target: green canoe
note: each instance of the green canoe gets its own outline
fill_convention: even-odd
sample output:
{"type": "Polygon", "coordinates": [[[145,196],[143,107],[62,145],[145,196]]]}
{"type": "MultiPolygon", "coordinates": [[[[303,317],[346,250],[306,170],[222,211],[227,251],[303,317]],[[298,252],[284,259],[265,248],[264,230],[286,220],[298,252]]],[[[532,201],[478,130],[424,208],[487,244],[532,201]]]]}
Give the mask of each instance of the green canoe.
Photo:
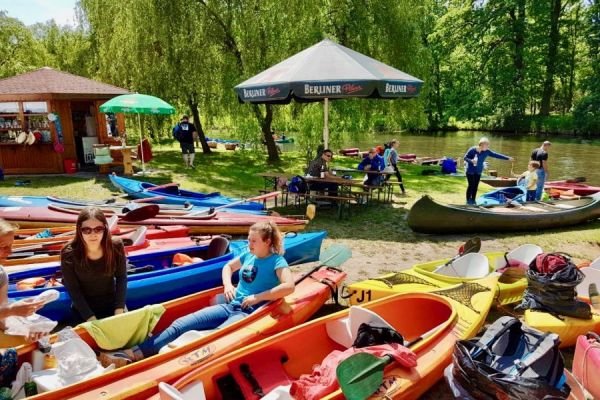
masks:
{"type": "Polygon", "coordinates": [[[600,217],[600,195],[596,195],[573,200],[559,200],[551,202],[530,202],[512,207],[501,205],[487,207],[463,205],[445,205],[437,202],[425,195],[414,204],[408,215],[408,224],[413,231],[423,233],[449,234],[454,233],[497,232],[528,231],[563,227],[583,223],[600,217]]]}

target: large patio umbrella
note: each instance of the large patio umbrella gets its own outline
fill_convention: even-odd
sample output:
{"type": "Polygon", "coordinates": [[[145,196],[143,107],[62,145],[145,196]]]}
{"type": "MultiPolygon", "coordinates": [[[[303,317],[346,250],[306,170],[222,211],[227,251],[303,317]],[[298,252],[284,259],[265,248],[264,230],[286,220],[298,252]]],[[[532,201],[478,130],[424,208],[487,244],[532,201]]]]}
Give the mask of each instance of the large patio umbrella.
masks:
{"type": "Polygon", "coordinates": [[[329,134],[328,123],[328,112],[329,100],[359,97],[391,99],[416,97],[419,93],[423,81],[390,66],[326,39],[302,51],[234,87],[241,102],[271,104],[288,104],[293,99],[299,102],[324,101],[324,121],[323,136],[325,147],[328,147],[329,134]]]}
{"type": "MultiPolygon", "coordinates": [[[[141,114],[150,114],[167,115],[175,113],[175,108],[161,99],[153,96],[135,93],[117,96],[102,104],[99,108],[100,112],[107,113],[122,113],[137,114],[140,127],[140,146],[143,141],[144,134],[142,130],[141,118],[141,114]]],[[[145,165],[143,157],[144,152],[141,151],[142,170],[145,174],[145,165]]]]}

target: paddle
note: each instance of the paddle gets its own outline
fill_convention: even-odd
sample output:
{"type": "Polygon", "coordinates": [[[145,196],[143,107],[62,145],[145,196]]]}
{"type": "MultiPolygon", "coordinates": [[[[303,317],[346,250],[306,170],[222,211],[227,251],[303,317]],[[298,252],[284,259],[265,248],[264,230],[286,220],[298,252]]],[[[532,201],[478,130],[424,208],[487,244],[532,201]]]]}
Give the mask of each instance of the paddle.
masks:
{"type": "MultiPolygon", "coordinates": [[[[368,353],[358,353],[349,357],[338,365],[336,369],[337,380],[344,395],[348,400],[363,400],[374,394],[383,382],[385,366],[393,362],[393,357],[388,355],[380,358],[368,353]]],[[[440,325],[428,331],[412,341],[405,344],[406,347],[410,347],[432,335],[438,331],[440,325]]]]}
{"type": "Polygon", "coordinates": [[[166,184],[154,186],[149,188],[142,189],[134,192],[121,194],[109,199],[104,200],[105,203],[108,204],[116,202],[116,200],[120,198],[124,198],[130,196],[131,194],[135,194],[140,193],[153,191],[166,188],[176,186],[180,186],[178,185],[180,184],[171,182],[166,184]]]}
{"type": "Polygon", "coordinates": [[[459,258],[466,254],[479,252],[481,245],[481,241],[479,237],[475,237],[470,239],[461,246],[459,250],[458,254],[444,264],[436,268],[433,272],[435,273],[442,269],[442,268],[446,267],[450,265],[459,258]]]}
{"type": "Polygon", "coordinates": [[[267,199],[278,196],[281,193],[278,191],[268,193],[264,194],[254,197],[244,199],[223,205],[216,207],[212,207],[206,210],[202,210],[198,211],[185,215],[185,217],[191,217],[204,214],[209,215],[213,213],[218,210],[249,202],[259,201],[267,199]]]}
{"type": "Polygon", "coordinates": [[[295,284],[297,285],[303,281],[313,273],[317,271],[324,266],[336,268],[340,267],[343,263],[352,257],[352,252],[350,248],[344,245],[338,244],[333,244],[320,253],[319,264],[306,274],[296,280],[295,284]]]}

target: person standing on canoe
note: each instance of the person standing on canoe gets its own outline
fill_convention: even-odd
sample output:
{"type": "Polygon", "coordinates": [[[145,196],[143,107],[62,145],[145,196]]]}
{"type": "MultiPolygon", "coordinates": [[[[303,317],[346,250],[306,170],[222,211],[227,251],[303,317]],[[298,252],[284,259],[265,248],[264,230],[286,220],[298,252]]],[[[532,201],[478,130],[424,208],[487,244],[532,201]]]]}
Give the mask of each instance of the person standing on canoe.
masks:
{"type": "Polygon", "coordinates": [[[103,365],[113,364],[120,366],[157,354],[162,347],[173,341],[186,332],[192,330],[207,330],[220,328],[242,319],[250,314],[266,302],[280,299],[294,292],[295,286],[292,274],[284,257],[283,236],[275,223],[271,221],[256,223],[250,227],[248,238],[248,251],[226,264],[222,271],[225,303],[209,306],[176,320],[160,334],[151,337],[137,346],[117,352],[104,352],[100,354],[100,360],[103,365]],[[236,289],[232,283],[232,276],[236,271],[239,275],[239,283],[236,289]]]}
{"type": "MultiPolygon", "coordinates": [[[[38,340],[42,335],[35,334],[28,338],[17,336],[8,335],[4,333],[5,327],[4,319],[10,316],[17,316],[26,317],[31,315],[43,307],[44,303],[43,301],[36,302],[28,300],[23,300],[9,303],[8,296],[8,290],[9,280],[8,275],[4,269],[0,266],[0,348],[4,348],[15,347],[29,342],[38,340]]],[[[0,263],[6,260],[8,256],[12,253],[12,246],[14,241],[15,227],[4,220],[0,219],[0,263]]]]}
{"type": "Polygon", "coordinates": [[[528,170],[518,176],[517,184],[520,184],[522,180],[525,182],[526,190],[526,202],[535,201],[537,189],[538,175],[537,171],[540,166],[539,162],[535,161],[530,161],[528,165],[528,170]]]}
{"type": "Polygon", "coordinates": [[[195,150],[194,143],[198,135],[194,124],[190,123],[188,115],[183,115],[180,122],[173,129],[173,135],[175,139],[179,141],[185,166],[188,168],[195,168],[194,164],[195,150]]]}
{"type": "Polygon", "coordinates": [[[103,212],[98,207],[86,207],[80,213],[77,220],[75,238],[61,250],[61,270],[64,284],[71,298],[74,318],[79,321],[91,321],[123,313],[125,308],[127,285],[126,257],[123,243],[120,239],[112,238],[108,224],[103,212]]]}
{"type": "Polygon", "coordinates": [[[488,138],[484,137],[479,140],[478,145],[470,148],[465,154],[464,159],[467,165],[466,175],[468,182],[468,187],[466,193],[466,200],[468,205],[476,205],[475,199],[477,194],[479,182],[484,168],[484,162],[487,156],[499,159],[513,161],[513,158],[493,151],[489,149],[490,143],[488,138]]]}
{"type": "Polygon", "coordinates": [[[548,162],[548,152],[551,145],[551,141],[544,141],[542,145],[538,148],[534,149],[531,154],[531,160],[539,162],[540,166],[537,170],[538,178],[537,183],[537,187],[536,191],[535,200],[541,200],[543,193],[546,179],[549,175],[548,162]]]}

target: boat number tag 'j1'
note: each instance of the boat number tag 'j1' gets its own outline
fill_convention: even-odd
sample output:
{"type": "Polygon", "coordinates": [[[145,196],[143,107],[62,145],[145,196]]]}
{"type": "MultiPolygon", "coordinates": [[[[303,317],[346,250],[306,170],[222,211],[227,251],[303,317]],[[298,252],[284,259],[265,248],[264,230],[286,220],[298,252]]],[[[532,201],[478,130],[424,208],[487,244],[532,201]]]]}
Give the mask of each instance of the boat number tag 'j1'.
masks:
{"type": "Polygon", "coordinates": [[[208,358],[213,354],[215,349],[213,345],[207,345],[193,352],[179,358],[179,363],[188,366],[192,366],[208,358]]]}
{"type": "Polygon", "coordinates": [[[385,377],[384,378],[382,383],[375,393],[369,399],[391,399],[394,393],[398,391],[401,385],[399,377],[394,375],[385,377]]]}

